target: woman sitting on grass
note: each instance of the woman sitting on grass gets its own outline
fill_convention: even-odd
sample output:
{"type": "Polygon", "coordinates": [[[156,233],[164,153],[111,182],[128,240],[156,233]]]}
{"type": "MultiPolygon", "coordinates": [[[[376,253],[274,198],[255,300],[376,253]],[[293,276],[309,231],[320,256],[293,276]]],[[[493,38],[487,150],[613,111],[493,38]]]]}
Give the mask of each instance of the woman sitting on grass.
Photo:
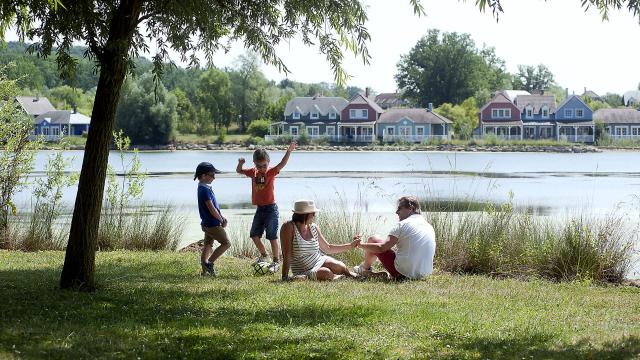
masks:
{"type": "Polygon", "coordinates": [[[314,222],[315,213],[319,211],[312,200],[300,200],[295,202],[292,220],[283,224],[280,231],[281,244],[283,256],[282,279],[289,280],[289,269],[290,267],[295,279],[328,280],[335,280],[345,276],[350,277],[358,276],[349,270],[343,263],[331,257],[322,254],[320,250],[327,254],[341,253],[357,247],[360,242],[360,237],[356,235],[350,244],[334,245],[327,243],[320,230],[314,222]]]}

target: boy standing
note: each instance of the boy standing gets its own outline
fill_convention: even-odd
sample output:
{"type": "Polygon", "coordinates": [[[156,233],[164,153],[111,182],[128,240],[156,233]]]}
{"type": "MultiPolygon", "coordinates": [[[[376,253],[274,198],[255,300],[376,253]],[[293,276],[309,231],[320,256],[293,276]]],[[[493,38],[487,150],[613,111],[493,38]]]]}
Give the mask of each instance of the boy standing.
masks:
{"type": "Polygon", "coordinates": [[[238,174],[243,174],[252,179],[252,204],[257,206],[256,212],[254,216],[250,232],[250,236],[260,253],[260,255],[254,264],[266,261],[267,253],[265,248],[261,240],[262,234],[266,231],[266,238],[270,241],[273,260],[269,266],[269,270],[274,273],[279,269],[278,227],[279,214],[277,205],[275,201],[274,186],[274,179],[284,167],[287,163],[291,153],[296,147],[296,142],[292,142],[289,146],[281,162],[273,168],[269,168],[270,157],[266,150],[262,149],[257,149],[253,154],[253,159],[255,167],[247,169],[242,168],[245,162],[245,158],[239,158],[236,170],[238,174]]]}
{"type": "Polygon", "coordinates": [[[194,180],[198,179],[199,181],[197,193],[199,212],[201,220],[201,228],[205,235],[204,240],[204,246],[202,250],[201,259],[202,275],[216,276],[214,264],[215,260],[219,257],[230,247],[230,243],[224,228],[227,224],[227,219],[221,215],[220,207],[217,201],[210,185],[215,178],[215,174],[220,173],[211,163],[205,162],[201,162],[196,169],[194,180]],[[221,244],[214,250],[212,249],[214,240],[216,240],[221,244]]]}

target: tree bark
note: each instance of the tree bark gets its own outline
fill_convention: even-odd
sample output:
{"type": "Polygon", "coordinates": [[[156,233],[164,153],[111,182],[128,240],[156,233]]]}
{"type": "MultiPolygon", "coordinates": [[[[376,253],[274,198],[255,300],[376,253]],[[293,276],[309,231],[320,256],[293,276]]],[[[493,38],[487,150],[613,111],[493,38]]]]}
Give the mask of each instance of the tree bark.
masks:
{"type": "Polygon", "coordinates": [[[142,0],[123,0],[116,10],[111,22],[109,36],[100,54],[96,54],[100,65],[100,73],[80,177],[64,264],[61,275],[60,287],[64,289],[69,288],[85,291],[95,291],[94,275],[97,240],[110,145],[114,125],[115,115],[122,85],[127,72],[129,50],[132,44],[132,39],[142,7],[142,0]]]}

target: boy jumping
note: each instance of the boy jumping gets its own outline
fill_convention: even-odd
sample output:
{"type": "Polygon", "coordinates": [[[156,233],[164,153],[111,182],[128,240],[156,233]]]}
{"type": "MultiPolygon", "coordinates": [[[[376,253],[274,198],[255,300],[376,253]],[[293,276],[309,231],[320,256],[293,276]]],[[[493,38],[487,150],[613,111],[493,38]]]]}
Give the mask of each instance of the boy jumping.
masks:
{"type": "Polygon", "coordinates": [[[250,236],[260,253],[260,255],[254,264],[267,260],[267,252],[261,240],[262,234],[266,231],[266,238],[270,241],[272,253],[272,261],[268,269],[274,274],[279,268],[278,226],[279,214],[274,193],[274,179],[284,167],[287,163],[291,153],[296,147],[296,142],[292,142],[289,146],[284,156],[279,164],[272,168],[269,168],[270,157],[266,150],[262,149],[257,149],[253,154],[253,160],[255,167],[243,170],[244,158],[239,158],[236,172],[244,175],[252,179],[252,204],[257,206],[256,212],[254,216],[250,232],[250,236]]]}

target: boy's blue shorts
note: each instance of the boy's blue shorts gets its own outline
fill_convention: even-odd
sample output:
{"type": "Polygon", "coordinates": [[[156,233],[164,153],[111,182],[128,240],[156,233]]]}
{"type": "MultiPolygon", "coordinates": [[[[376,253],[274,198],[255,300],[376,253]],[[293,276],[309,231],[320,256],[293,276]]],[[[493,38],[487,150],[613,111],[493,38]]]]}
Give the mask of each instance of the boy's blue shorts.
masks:
{"type": "Polygon", "coordinates": [[[274,241],[278,239],[278,231],[279,213],[277,205],[276,203],[268,205],[260,206],[257,207],[253,220],[250,232],[250,237],[262,237],[266,228],[266,238],[271,241],[274,241]]]}

